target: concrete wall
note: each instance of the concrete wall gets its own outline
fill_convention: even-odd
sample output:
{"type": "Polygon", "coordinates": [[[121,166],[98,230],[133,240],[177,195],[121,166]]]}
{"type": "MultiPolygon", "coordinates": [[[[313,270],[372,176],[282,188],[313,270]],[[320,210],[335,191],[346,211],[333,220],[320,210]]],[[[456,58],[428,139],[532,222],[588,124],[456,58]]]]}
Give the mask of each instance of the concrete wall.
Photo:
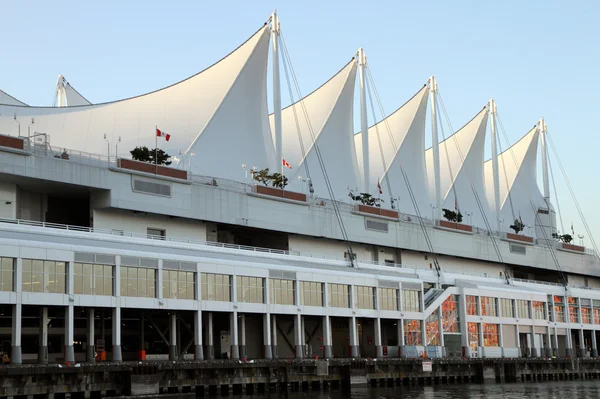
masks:
{"type": "MultiPolygon", "coordinates": [[[[438,260],[442,270],[449,270],[463,273],[481,275],[487,275],[489,277],[498,277],[504,269],[498,264],[491,263],[484,261],[440,255],[438,255],[438,260]]],[[[412,267],[420,269],[429,269],[433,262],[433,258],[430,254],[406,250],[402,252],[402,264],[406,267],[412,267]]]]}
{"type": "Polygon", "coordinates": [[[503,339],[503,346],[509,348],[516,348],[517,346],[516,335],[516,329],[514,325],[502,325],[503,339]]]}
{"type": "Polygon", "coordinates": [[[96,209],[93,213],[93,228],[112,230],[118,230],[142,234],[147,234],[147,228],[164,229],[166,236],[201,241],[206,241],[206,226],[203,222],[186,219],[175,218],[171,218],[167,216],[142,213],[112,209],[96,209]]]}
{"type": "Polygon", "coordinates": [[[0,182],[0,218],[17,218],[17,186],[12,183],[0,182]]]}
{"type": "MultiPolygon", "coordinates": [[[[346,243],[342,241],[332,240],[319,237],[313,237],[290,235],[289,240],[289,250],[307,253],[323,255],[329,257],[344,258],[344,253],[348,251],[346,243]]],[[[377,250],[375,246],[371,245],[353,243],[352,248],[357,257],[358,260],[365,261],[371,261],[375,260],[375,253],[377,250]]]]}

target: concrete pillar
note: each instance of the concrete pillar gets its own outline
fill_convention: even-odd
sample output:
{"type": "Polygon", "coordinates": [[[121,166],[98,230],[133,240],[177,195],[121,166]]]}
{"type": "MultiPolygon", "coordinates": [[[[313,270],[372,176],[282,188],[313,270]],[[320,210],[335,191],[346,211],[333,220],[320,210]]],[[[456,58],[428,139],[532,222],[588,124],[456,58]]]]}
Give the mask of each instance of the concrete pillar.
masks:
{"type": "Polygon", "coordinates": [[[96,358],[95,357],[95,308],[88,308],[87,327],[87,349],[86,358],[87,362],[95,362],[96,358]]]}
{"type": "Polygon", "coordinates": [[[202,329],[203,331],[202,318],[202,311],[198,310],[194,312],[194,332],[195,356],[195,360],[204,360],[202,329]]]}
{"type": "Polygon", "coordinates": [[[169,360],[178,360],[177,335],[177,316],[175,312],[171,312],[169,319],[169,360]]]}
{"type": "MultiPolygon", "coordinates": [[[[573,357],[573,346],[571,329],[567,327],[566,332],[566,347],[565,349],[567,358],[568,357],[573,357]]],[[[564,307],[565,322],[570,323],[570,310],[569,305],[568,298],[569,297],[565,296],[563,297],[564,307]]]]}
{"type": "Polygon", "coordinates": [[[558,357],[558,334],[556,326],[554,329],[553,340],[553,346],[554,356],[558,357]]]}
{"type": "Polygon", "coordinates": [[[591,340],[592,348],[591,355],[593,358],[597,358],[598,356],[598,352],[596,335],[596,331],[592,329],[591,334],[591,340]]]}
{"type": "Polygon", "coordinates": [[[271,329],[272,335],[271,339],[272,351],[273,358],[276,359],[278,358],[278,351],[277,347],[278,341],[278,337],[277,322],[276,315],[272,315],[271,320],[271,329]]]}
{"type": "Polygon", "coordinates": [[[580,348],[579,353],[579,357],[583,358],[585,355],[586,351],[584,339],[584,331],[582,327],[580,330],[579,328],[579,344],[580,348]]]}
{"type": "Polygon", "coordinates": [[[294,326],[295,352],[296,350],[295,357],[299,359],[304,358],[304,349],[302,345],[302,338],[303,334],[302,327],[302,318],[301,314],[295,314],[294,317],[294,326]]]}
{"type": "Polygon", "coordinates": [[[325,315],[323,318],[323,355],[325,359],[329,359],[333,358],[332,339],[331,321],[329,315],[325,315]]]}
{"type": "Polygon", "coordinates": [[[382,336],[381,335],[381,320],[378,316],[374,321],[374,333],[375,337],[376,355],[377,358],[383,358],[382,336]]]}
{"type": "Polygon", "coordinates": [[[267,313],[263,315],[263,336],[264,354],[264,358],[269,360],[273,358],[272,343],[271,338],[272,334],[271,329],[271,314],[267,313]]]}
{"type": "Polygon", "coordinates": [[[498,323],[499,346],[501,350],[501,357],[503,358],[505,357],[503,333],[503,325],[498,323]]]}
{"type": "Polygon", "coordinates": [[[479,357],[483,357],[483,350],[485,342],[484,341],[484,334],[483,323],[477,323],[478,325],[478,332],[479,348],[483,348],[479,351],[482,353],[479,353],[479,357]]]}
{"type": "Polygon", "coordinates": [[[240,358],[239,353],[239,346],[238,323],[238,315],[236,311],[230,313],[230,336],[232,340],[231,343],[231,359],[236,360],[240,358]]]}
{"type": "Polygon", "coordinates": [[[349,318],[350,353],[350,357],[354,358],[358,358],[360,357],[358,341],[358,336],[357,321],[355,315],[349,318]]]}
{"type": "Polygon", "coordinates": [[[49,322],[48,313],[48,307],[43,307],[40,312],[40,319],[39,342],[38,359],[38,363],[44,364],[48,364],[48,326],[49,322]]]}
{"type": "Polygon", "coordinates": [[[547,358],[551,358],[553,354],[552,343],[551,327],[547,327],[546,338],[546,346],[545,355],[547,358]]]}
{"type": "Polygon", "coordinates": [[[65,308],[65,315],[64,338],[64,358],[65,362],[75,363],[75,359],[73,343],[74,337],[74,305],[70,305],[65,308]]]}
{"type": "Polygon", "coordinates": [[[438,315],[439,329],[439,336],[440,336],[439,341],[440,343],[439,344],[443,349],[445,346],[444,342],[443,325],[443,318],[442,307],[440,306],[437,311],[438,315]]]}
{"type": "Polygon", "coordinates": [[[119,307],[112,309],[112,336],[113,352],[112,354],[113,362],[122,362],[121,339],[121,311],[119,307]]]}
{"type": "MultiPolygon", "coordinates": [[[[521,353],[520,337],[519,332],[519,324],[515,325],[516,347],[517,346],[519,353],[519,357],[524,357],[525,354],[521,353]]],[[[516,310],[516,305],[515,308],[516,310]]]]}
{"type": "Polygon", "coordinates": [[[11,364],[22,364],[21,334],[22,307],[23,306],[19,303],[12,306],[12,334],[11,341],[12,345],[11,350],[11,364]]]}
{"type": "Polygon", "coordinates": [[[208,312],[207,319],[208,317],[207,334],[207,359],[210,360],[214,360],[215,355],[214,352],[214,335],[213,318],[213,314],[212,312],[208,312]]]}
{"type": "Polygon", "coordinates": [[[240,329],[239,335],[240,337],[239,354],[242,359],[247,357],[246,352],[246,323],[245,314],[241,314],[239,317],[240,329]]]}
{"type": "Polygon", "coordinates": [[[459,297],[459,317],[461,336],[461,344],[463,352],[463,356],[470,358],[471,354],[468,339],[468,331],[466,319],[467,318],[467,314],[466,295],[462,292],[459,297]]]}

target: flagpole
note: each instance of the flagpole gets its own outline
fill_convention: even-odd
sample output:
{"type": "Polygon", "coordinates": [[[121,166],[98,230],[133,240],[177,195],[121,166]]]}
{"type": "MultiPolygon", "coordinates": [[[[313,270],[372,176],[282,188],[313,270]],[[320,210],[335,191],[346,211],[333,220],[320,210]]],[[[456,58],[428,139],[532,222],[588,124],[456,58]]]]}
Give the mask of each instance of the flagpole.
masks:
{"type": "Polygon", "coordinates": [[[282,172],[282,193],[285,189],[285,184],[283,184],[285,180],[285,165],[283,165],[283,158],[281,158],[281,165],[280,165],[282,172]]]}
{"type": "Polygon", "coordinates": [[[155,125],[155,134],[154,132],[155,140],[155,174],[157,174],[157,165],[158,167],[157,160],[157,141],[158,133],[157,135],[158,128],[157,130],[157,125],[155,125]]]}

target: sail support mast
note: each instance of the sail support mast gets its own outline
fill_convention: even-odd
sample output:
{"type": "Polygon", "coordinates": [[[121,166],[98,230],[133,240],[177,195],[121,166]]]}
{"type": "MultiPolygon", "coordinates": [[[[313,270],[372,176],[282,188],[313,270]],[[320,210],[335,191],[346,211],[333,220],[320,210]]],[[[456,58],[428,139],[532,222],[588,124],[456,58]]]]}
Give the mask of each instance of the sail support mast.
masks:
{"type": "Polygon", "coordinates": [[[283,167],[282,140],[282,120],[281,97],[280,82],[279,59],[279,42],[280,26],[276,10],[272,15],[271,20],[272,43],[273,91],[273,103],[275,139],[276,170],[283,175],[284,172],[283,167]]]}
{"type": "Polygon", "coordinates": [[[364,178],[363,183],[364,185],[363,192],[368,193],[370,192],[370,175],[368,126],[368,120],[367,109],[365,71],[367,62],[365,54],[362,48],[358,48],[358,53],[359,76],[360,84],[360,98],[361,120],[362,151],[363,159],[363,172],[364,178]]]}
{"type": "Polygon", "coordinates": [[[494,194],[494,198],[496,221],[497,223],[496,228],[499,234],[501,230],[500,197],[500,189],[499,176],[497,136],[496,123],[496,104],[494,99],[490,99],[488,106],[488,111],[490,115],[491,135],[492,166],[493,172],[494,194]]]}
{"type": "Polygon", "coordinates": [[[541,133],[542,155],[542,164],[543,182],[544,198],[547,205],[549,206],[550,198],[550,191],[549,178],[548,167],[549,169],[548,160],[548,155],[547,142],[546,138],[547,130],[544,118],[541,118],[538,124],[541,133]]]}
{"type": "Polygon", "coordinates": [[[440,170],[439,141],[438,134],[437,115],[436,104],[437,84],[434,76],[431,76],[429,80],[429,86],[431,97],[431,111],[432,133],[432,146],[433,152],[434,174],[435,200],[435,205],[434,220],[439,220],[441,215],[441,193],[440,170]]]}

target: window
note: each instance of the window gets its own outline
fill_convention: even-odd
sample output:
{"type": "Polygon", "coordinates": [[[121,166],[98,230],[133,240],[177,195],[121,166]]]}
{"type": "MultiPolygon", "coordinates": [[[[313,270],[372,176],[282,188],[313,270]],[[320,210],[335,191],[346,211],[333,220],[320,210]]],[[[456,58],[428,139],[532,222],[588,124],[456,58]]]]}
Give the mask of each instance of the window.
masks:
{"type": "Polygon", "coordinates": [[[402,311],[407,312],[420,312],[421,308],[420,291],[414,290],[408,290],[402,289],[402,311]]]}
{"type": "Polygon", "coordinates": [[[600,309],[596,308],[594,308],[593,311],[594,320],[593,321],[594,324],[600,324],[600,309]]]}
{"type": "Polygon", "coordinates": [[[426,345],[433,346],[440,346],[440,341],[439,320],[437,311],[432,313],[432,314],[428,316],[425,323],[426,331],[426,345]]]}
{"type": "Polygon", "coordinates": [[[328,284],[329,304],[330,307],[349,308],[349,286],[341,284],[328,284]]]}
{"type": "Polygon", "coordinates": [[[15,258],[0,258],[0,291],[14,291],[14,270],[15,258]]]}
{"type": "Polygon", "coordinates": [[[467,323],[468,337],[468,344],[471,348],[472,350],[476,350],[479,345],[479,332],[478,323],[470,322],[467,323]]]}
{"type": "Polygon", "coordinates": [[[481,297],[481,301],[482,313],[483,316],[489,316],[496,317],[497,315],[497,300],[496,298],[488,297],[481,297]]]}
{"type": "Polygon", "coordinates": [[[459,296],[457,295],[450,295],[442,304],[442,309],[443,331],[446,333],[456,333],[460,332],[458,312],[459,296]]]}
{"type": "Polygon", "coordinates": [[[151,269],[131,267],[120,267],[120,272],[121,296],[156,298],[156,269],[151,269]]]}
{"type": "Polygon", "coordinates": [[[501,298],[500,301],[500,308],[501,316],[504,317],[508,317],[513,318],[514,316],[514,310],[513,306],[512,299],[501,298]]]}
{"type": "Polygon", "coordinates": [[[499,334],[498,330],[499,326],[496,324],[492,324],[484,323],[482,324],[483,330],[483,338],[485,347],[499,347],[499,334]]]}
{"type": "Polygon", "coordinates": [[[113,296],[113,266],[109,265],[74,263],[74,294],[113,296]]]}
{"type": "Polygon", "coordinates": [[[238,276],[236,277],[237,299],[238,302],[256,303],[264,303],[264,295],[263,278],[259,277],[238,276]]]}
{"type": "Polygon", "coordinates": [[[195,299],[195,273],[190,271],[170,270],[163,269],[163,282],[162,280],[163,297],[173,299],[195,299]]]}
{"type": "Polygon", "coordinates": [[[519,318],[524,318],[528,319],[531,318],[529,310],[529,305],[527,300],[516,300],[517,313],[519,318]]]}
{"type": "Polygon", "coordinates": [[[582,307],[581,310],[581,323],[586,324],[592,324],[591,315],[591,309],[587,307],[582,307]]]}
{"type": "Polygon", "coordinates": [[[289,305],[294,305],[295,301],[295,297],[294,280],[271,279],[269,280],[270,288],[270,302],[274,304],[289,305]]]}
{"type": "Polygon", "coordinates": [[[149,227],[148,229],[147,227],[147,235],[150,237],[148,238],[163,239],[166,235],[166,230],[157,228],[153,228],[149,227]]]}
{"type": "Polygon", "coordinates": [[[405,345],[409,346],[413,346],[422,345],[422,341],[421,322],[420,320],[404,320],[404,331],[405,345]]]}
{"type": "Polygon", "coordinates": [[[301,303],[306,306],[323,306],[323,283],[317,282],[312,282],[304,281],[300,283],[302,288],[300,292],[301,298],[301,303]]]}
{"type": "Polygon", "coordinates": [[[569,318],[571,323],[578,323],[579,317],[579,310],[577,298],[572,297],[568,297],[569,311],[569,318]]]}
{"type": "Polygon", "coordinates": [[[561,296],[554,296],[554,310],[555,322],[565,322],[565,315],[564,298],[561,296]]]}
{"type": "Polygon", "coordinates": [[[227,302],[231,301],[231,290],[230,275],[202,273],[201,276],[201,292],[202,300],[213,301],[223,301],[227,302]]]}
{"type": "Polygon", "coordinates": [[[374,287],[362,286],[355,286],[355,306],[360,309],[374,309],[374,287]]]}
{"type": "Polygon", "coordinates": [[[23,267],[22,272],[22,288],[23,292],[66,293],[66,262],[60,262],[39,260],[23,259],[22,262],[23,267]]]}
{"type": "Polygon", "coordinates": [[[378,299],[379,309],[382,310],[397,311],[398,309],[397,293],[397,289],[391,288],[378,288],[378,299]]]}
{"type": "Polygon", "coordinates": [[[532,301],[533,318],[539,320],[546,320],[544,305],[544,302],[538,301],[532,301]]]}
{"type": "Polygon", "coordinates": [[[478,315],[477,297],[475,296],[466,296],[466,301],[467,315],[478,315]]]}

